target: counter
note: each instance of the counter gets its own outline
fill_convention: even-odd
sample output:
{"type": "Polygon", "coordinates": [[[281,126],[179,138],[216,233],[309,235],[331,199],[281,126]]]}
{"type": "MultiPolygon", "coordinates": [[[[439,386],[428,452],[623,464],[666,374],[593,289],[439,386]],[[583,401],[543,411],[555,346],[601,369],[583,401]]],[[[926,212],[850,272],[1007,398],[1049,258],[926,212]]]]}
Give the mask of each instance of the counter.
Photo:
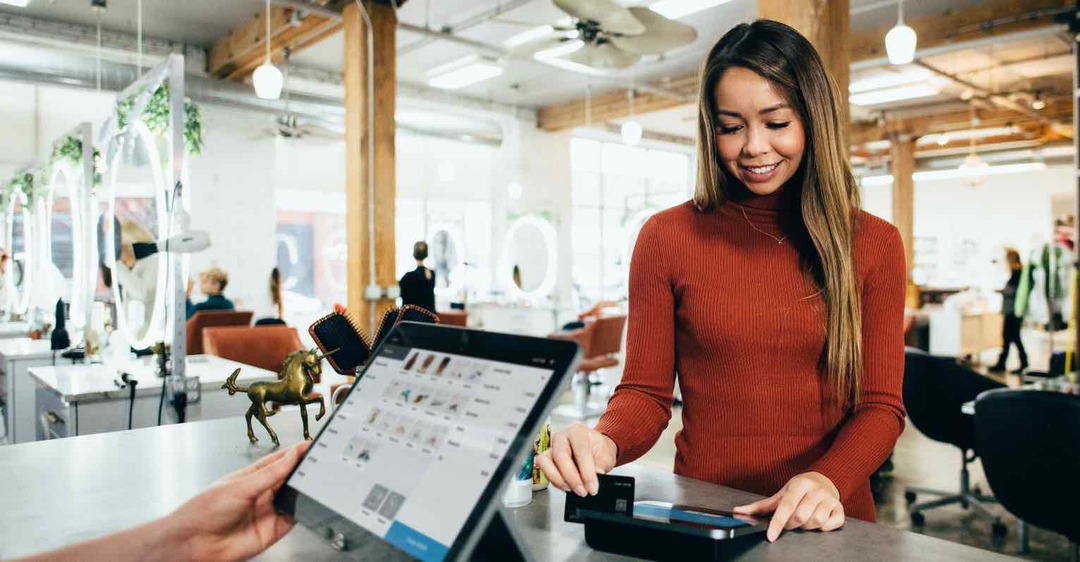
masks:
{"type": "MultiPolygon", "coordinates": [[[[223,476],[250,463],[273,450],[266,439],[255,445],[248,444],[243,417],[239,417],[80,437],[0,448],[0,496],[5,500],[0,516],[0,559],[40,552],[126,528],[164,515],[223,476]]],[[[1010,559],[995,553],[871,523],[849,520],[844,529],[832,533],[786,532],[776,544],[762,543],[747,551],[741,560],[910,560],[993,561],[1010,559]]],[[[518,530],[531,554],[538,560],[557,562],[575,560],[623,560],[627,558],[591,550],[585,543],[582,526],[562,522],[564,494],[551,488],[535,494],[531,505],[505,512],[518,530]]],[[[682,477],[641,465],[629,465],[614,472],[637,477],[638,498],[690,503],[715,508],[729,508],[760,496],[682,477]]],[[[257,559],[262,560],[330,559],[340,556],[324,540],[300,526],[257,559]]],[[[283,444],[299,442],[301,431],[299,420],[280,415],[273,419],[283,444]]]]}
{"type": "MultiPolygon", "coordinates": [[[[128,417],[131,408],[132,428],[157,426],[162,380],[157,375],[153,355],[142,359],[133,359],[116,363],[37,367],[28,370],[37,385],[34,417],[36,439],[67,437],[127,429],[128,417]],[[117,384],[123,371],[138,381],[134,403],[130,400],[130,390],[117,384]]],[[[243,386],[255,380],[274,380],[277,373],[211,355],[193,355],[187,357],[186,376],[199,378],[200,400],[187,406],[187,420],[202,420],[236,416],[244,413],[251,403],[242,395],[230,396],[221,386],[234,369],[242,369],[237,381],[243,386]]],[[[171,423],[170,409],[166,405],[162,423],[171,423]]]]}
{"type": "Polygon", "coordinates": [[[27,337],[0,339],[0,399],[3,403],[5,434],[6,443],[20,443],[33,441],[36,437],[35,385],[29,375],[29,369],[35,366],[73,364],[72,360],[62,358],[59,351],[52,351],[50,339],[34,340],[27,337]]]}

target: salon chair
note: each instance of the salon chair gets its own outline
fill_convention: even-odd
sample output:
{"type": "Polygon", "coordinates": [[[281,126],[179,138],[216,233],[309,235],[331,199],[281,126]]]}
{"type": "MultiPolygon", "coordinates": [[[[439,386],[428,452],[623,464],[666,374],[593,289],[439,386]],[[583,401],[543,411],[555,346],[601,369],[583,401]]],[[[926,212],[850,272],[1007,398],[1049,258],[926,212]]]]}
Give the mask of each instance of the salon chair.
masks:
{"type": "Polygon", "coordinates": [[[593,386],[599,386],[603,382],[590,380],[590,374],[619,365],[619,355],[622,349],[623,332],[627,318],[625,314],[586,318],[583,328],[553,333],[548,338],[575,341],[582,349],[583,359],[579,365],[572,382],[574,389],[574,404],[560,406],[555,409],[555,414],[564,417],[583,421],[601,415],[607,405],[595,405],[588,403],[593,386]]]}
{"type": "MultiPolygon", "coordinates": [[[[1077,514],[1077,507],[1080,503],[1080,487],[1076,482],[1080,474],[1080,396],[1050,391],[1001,389],[982,393],[976,399],[974,420],[976,444],[988,482],[1001,505],[1023,522],[1065,535],[1070,542],[1070,559],[1075,562],[1080,558],[1080,518],[1077,514]]],[[[1025,554],[1025,540],[1021,537],[1021,554],[1025,554]]]]}
{"type": "Polygon", "coordinates": [[[446,311],[438,312],[439,323],[443,325],[450,325],[454,326],[467,327],[468,313],[464,310],[450,310],[446,311]]]}
{"type": "Polygon", "coordinates": [[[275,372],[279,371],[287,354],[304,348],[296,329],[292,327],[268,325],[251,327],[247,326],[219,327],[206,328],[202,334],[202,344],[206,353],[275,372]]]}
{"type": "Polygon", "coordinates": [[[906,348],[903,388],[904,404],[912,424],[928,438],[957,447],[961,453],[960,487],[956,492],[909,486],[904,490],[912,525],[920,526],[925,523],[924,510],[959,503],[963,508],[974,507],[977,513],[991,519],[993,535],[1004,536],[1008,531],[999,516],[985,504],[997,502],[971,486],[968,466],[978,458],[975,436],[975,424],[971,416],[962,412],[963,404],[973,400],[983,392],[1005,386],[959,364],[952,358],[933,356],[912,348],[906,348]],[[915,504],[918,495],[937,496],[932,500],[915,504]]]}
{"type": "Polygon", "coordinates": [[[254,315],[253,311],[199,311],[186,321],[186,355],[195,355],[204,353],[202,333],[205,328],[228,326],[249,326],[254,315]]]}

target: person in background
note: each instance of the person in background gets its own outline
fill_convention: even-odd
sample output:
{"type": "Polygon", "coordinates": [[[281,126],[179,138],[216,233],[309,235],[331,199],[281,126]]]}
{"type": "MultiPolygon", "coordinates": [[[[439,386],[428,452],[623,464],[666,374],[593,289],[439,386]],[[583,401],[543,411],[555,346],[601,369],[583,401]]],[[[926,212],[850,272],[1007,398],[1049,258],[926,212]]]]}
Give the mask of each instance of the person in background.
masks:
{"type": "Polygon", "coordinates": [[[1002,350],[996,364],[989,368],[989,372],[1000,373],[1005,371],[1011,345],[1015,344],[1020,358],[1020,367],[1012,372],[1020,375],[1028,366],[1028,358],[1020,336],[1022,317],[1016,315],[1015,306],[1018,288],[1020,284],[1023,266],[1018,250],[1009,247],[1005,251],[1006,261],[1010,271],[1010,276],[1005,286],[1002,290],[1002,311],[1004,318],[1002,337],[1002,350]]]}
{"type": "Polygon", "coordinates": [[[280,271],[278,267],[273,267],[270,278],[270,291],[271,301],[277,310],[277,318],[283,320],[284,320],[284,311],[280,271]]]}
{"type": "Polygon", "coordinates": [[[630,262],[628,324],[623,377],[595,428],[578,423],[552,435],[551,448],[536,459],[553,486],[583,496],[599,492],[597,475],[638,459],[654,445],[670,421],[675,382],[683,392],[682,427],[675,439],[674,473],[767,496],[733,510],[742,514],[772,514],[766,538],[774,542],[784,530],[829,531],[841,528],[848,517],[874,522],[876,515],[869,479],[892,451],[905,423],[902,389],[904,363],[903,320],[906,277],[904,247],[896,227],[859,209],[859,191],[842,140],[846,109],[838,89],[812,44],[794,29],[777,21],[762,20],[734,26],[708,53],[700,78],[698,170],[694,199],[655,214],[642,227],[630,262]]]}
{"type": "Polygon", "coordinates": [[[193,316],[196,312],[210,310],[235,310],[235,305],[222,294],[228,283],[228,274],[223,270],[217,267],[212,267],[201,272],[199,276],[200,280],[200,291],[207,296],[207,300],[193,305],[190,297],[193,287],[193,281],[189,278],[185,293],[187,318],[193,316]]]}
{"type": "Polygon", "coordinates": [[[428,244],[422,240],[414,243],[413,256],[417,263],[417,268],[403,275],[399,282],[403,305],[416,305],[435,314],[435,297],[434,293],[435,283],[435,272],[425,267],[423,262],[428,256],[428,244]]]}
{"type": "Polygon", "coordinates": [[[228,476],[167,515],[139,526],[49,552],[24,558],[17,562],[82,561],[89,560],[148,560],[153,559],[234,561],[247,560],[266,550],[289,532],[295,524],[291,518],[277,512],[273,504],[273,497],[310,444],[304,443],[275,452],[228,476]]]}

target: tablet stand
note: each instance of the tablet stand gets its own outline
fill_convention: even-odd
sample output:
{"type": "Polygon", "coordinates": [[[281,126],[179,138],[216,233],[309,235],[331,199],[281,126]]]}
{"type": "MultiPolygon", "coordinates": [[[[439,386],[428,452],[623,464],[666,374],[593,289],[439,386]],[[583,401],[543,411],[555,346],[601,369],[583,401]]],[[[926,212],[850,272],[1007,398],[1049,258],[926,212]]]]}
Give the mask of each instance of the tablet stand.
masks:
{"type": "Polygon", "coordinates": [[[525,555],[525,550],[521,545],[523,541],[517,536],[514,524],[508,521],[509,516],[500,508],[495,509],[486,529],[468,559],[474,561],[525,562],[530,559],[525,555]]]}

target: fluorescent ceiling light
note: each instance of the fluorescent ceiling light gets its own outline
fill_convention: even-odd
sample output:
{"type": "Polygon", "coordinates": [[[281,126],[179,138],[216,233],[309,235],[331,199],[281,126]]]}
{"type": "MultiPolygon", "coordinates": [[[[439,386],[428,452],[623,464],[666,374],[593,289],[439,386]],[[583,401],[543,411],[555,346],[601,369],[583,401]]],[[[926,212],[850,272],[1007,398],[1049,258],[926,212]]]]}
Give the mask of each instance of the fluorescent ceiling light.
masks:
{"type": "Polygon", "coordinates": [[[1007,127],[993,127],[955,131],[939,134],[926,135],[919,138],[916,142],[917,145],[924,145],[933,144],[943,137],[950,141],[977,139],[981,139],[999,136],[1007,136],[1020,133],[1023,130],[1016,126],[1009,126],[1007,127]]]}
{"type": "Polygon", "coordinates": [[[850,103],[859,106],[864,106],[875,105],[892,102],[927,97],[936,95],[941,91],[936,87],[929,84],[918,84],[916,85],[906,86],[857,94],[850,96],[850,103]]]}
{"type": "MultiPolygon", "coordinates": [[[[926,181],[952,179],[992,175],[1001,175],[1040,171],[1047,169],[1046,164],[1041,162],[988,166],[976,169],[966,168],[960,168],[915,172],[912,177],[916,181],[926,181]]],[[[864,176],[861,182],[863,186],[876,186],[893,184],[893,175],[864,176]]]]}
{"type": "Polygon", "coordinates": [[[921,67],[909,66],[902,68],[900,72],[881,73],[854,81],[849,86],[849,92],[853,94],[886,88],[901,86],[929,79],[934,75],[930,71],[921,67]]]}
{"type": "Polygon", "coordinates": [[[650,9],[659,14],[670,19],[679,19],[697,12],[723,4],[731,0],[663,0],[649,5],[650,9]]]}
{"type": "Polygon", "coordinates": [[[29,4],[30,0],[0,0],[0,4],[4,4],[22,8],[24,8],[29,4]]]}
{"type": "Polygon", "coordinates": [[[478,58],[473,55],[435,68],[428,73],[428,86],[443,89],[457,89],[499,76],[503,74],[504,69],[493,62],[478,58]]]}
{"type": "Polygon", "coordinates": [[[533,56],[534,58],[541,59],[555,59],[575,52],[584,47],[584,42],[580,40],[574,40],[552,48],[537,52],[533,56]]]}

